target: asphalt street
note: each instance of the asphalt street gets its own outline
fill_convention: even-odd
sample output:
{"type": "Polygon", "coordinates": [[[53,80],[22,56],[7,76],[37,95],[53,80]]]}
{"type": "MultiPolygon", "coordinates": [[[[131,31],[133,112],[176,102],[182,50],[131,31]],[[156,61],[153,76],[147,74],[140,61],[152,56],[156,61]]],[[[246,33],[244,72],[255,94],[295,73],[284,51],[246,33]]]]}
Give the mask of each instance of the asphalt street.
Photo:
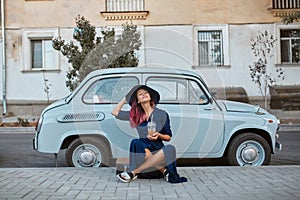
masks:
{"type": "MultiPolygon", "coordinates": [[[[0,135],[0,167],[23,167],[28,168],[35,167],[55,167],[56,165],[53,154],[49,154],[41,153],[37,151],[32,149],[32,139],[35,135],[32,133],[16,133],[18,132],[10,133],[3,133],[3,131],[0,135]]],[[[281,131],[279,140],[283,145],[282,151],[276,152],[272,157],[270,165],[300,165],[300,156],[299,152],[300,136],[300,131],[281,131]]],[[[228,164],[221,159],[181,159],[177,161],[179,166],[225,166],[228,164]]],[[[58,167],[66,167],[64,151],[61,151],[58,155],[58,159],[57,163],[58,167]]]]}

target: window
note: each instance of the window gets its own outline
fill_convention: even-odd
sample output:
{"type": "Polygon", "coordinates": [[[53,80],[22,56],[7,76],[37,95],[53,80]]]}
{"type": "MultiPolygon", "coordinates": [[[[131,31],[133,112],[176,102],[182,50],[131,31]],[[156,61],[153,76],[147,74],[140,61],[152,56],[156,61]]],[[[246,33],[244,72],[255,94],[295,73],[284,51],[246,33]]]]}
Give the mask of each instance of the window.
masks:
{"type": "Polygon", "coordinates": [[[203,104],[207,104],[208,102],[208,98],[197,82],[190,80],[189,83],[189,90],[188,88],[189,93],[188,94],[189,98],[189,102],[193,104],[198,103],[203,104]]]}
{"type": "Polygon", "coordinates": [[[280,32],[280,40],[281,50],[280,48],[281,56],[281,63],[284,64],[294,64],[299,63],[300,59],[300,29],[291,29],[285,30],[281,29],[280,32]]]}
{"type": "Polygon", "coordinates": [[[211,65],[216,66],[220,66],[224,65],[223,45],[222,42],[223,38],[222,37],[222,31],[199,31],[198,34],[198,38],[199,60],[199,64],[200,66],[211,65]]]}
{"type": "Polygon", "coordinates": [[[229,56],[228,33],[228,25],[222,26],[196,26],[195,29],[195,41],[195,55],[194,53],[195,62],[194,60],[196,66],[229,66],[229,56]]]}
{"type": "Polygon", "coordinates": [[[53,67],[54,55],[54,50],[52,46],[52,40],[50,39],[46,39],[44,40],[31,40],[31,53],[32,57],[31,66],[32,69],[50,69],[53,67]]]}
{"type": "Polygon", "coordinates": [[[188,101],[187,96],[187,80],[183,79],[160,78],[151,78],[147,81],[147,85],[157,90],[160,94],[160,101],[163,102],[174,102],[172,103],[180,102],[185,103],[188,101]]]}
{"type": "Polygon", "coordinates": [[[55,50],[52,46],[52,38],[58,35],[58,29],[27,29],[23,30],[22,37],[23,46],[22,44],[23,61],[24,71],[29,71],[50,70],[59,70],[59,52],[55,50]]]}
{"type": "Polygon", "coordinates": [[[83,101],[86,103],[116,103],[120,101],[127,93],[133,86],[138,85],[138,81],[136,78],[132,77],[117,77],[113,78],[108,78],[99,80],[93,83],[88,89],[83,96],[83,101]]]}
{"type": "Polygon", "coordinates": [[[203,104],[208,103],[208,99],[203,91],[199,86],[198,83],[192,80],[183,79],[175,78],[165,78],[161,77],[163,78],[151,78],[147,80],[147,85],[153,88],[159,92],[160,96],[160,103],[180,103],[199,104],[203,104]]]}

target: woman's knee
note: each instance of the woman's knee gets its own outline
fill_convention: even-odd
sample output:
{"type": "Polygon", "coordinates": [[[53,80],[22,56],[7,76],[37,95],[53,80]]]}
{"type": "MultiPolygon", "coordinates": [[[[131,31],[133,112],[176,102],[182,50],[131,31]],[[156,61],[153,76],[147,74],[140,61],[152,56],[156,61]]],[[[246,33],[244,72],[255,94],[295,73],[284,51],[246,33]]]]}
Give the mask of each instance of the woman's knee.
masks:
{"type": "Polygon", "coordinates": [[[147,159],[152,156],[152,154],[150,150],[146,148],[145,149],[145,159],[147,159]]]}

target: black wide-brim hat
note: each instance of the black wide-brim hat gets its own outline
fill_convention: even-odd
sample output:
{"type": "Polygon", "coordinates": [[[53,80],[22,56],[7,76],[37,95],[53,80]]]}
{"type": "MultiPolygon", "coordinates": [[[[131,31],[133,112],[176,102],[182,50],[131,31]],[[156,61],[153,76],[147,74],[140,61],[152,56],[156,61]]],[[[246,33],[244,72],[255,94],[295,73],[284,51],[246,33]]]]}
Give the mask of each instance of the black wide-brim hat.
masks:
{"type": "Polygon", "coordinates": [[[137,85],[133,87],[127,94],[125,98],[126,98],[126,100],[131,107],[132,105],[132,101],[136,98],[137,92],[138,90],[143,89],[149,92],[150,96],[151,96],[151,100],[155,101],[154,102],[154,104],[158,104],[160,99],[160,97],[159,93],[155,90],[145,85],[137,85]]]}

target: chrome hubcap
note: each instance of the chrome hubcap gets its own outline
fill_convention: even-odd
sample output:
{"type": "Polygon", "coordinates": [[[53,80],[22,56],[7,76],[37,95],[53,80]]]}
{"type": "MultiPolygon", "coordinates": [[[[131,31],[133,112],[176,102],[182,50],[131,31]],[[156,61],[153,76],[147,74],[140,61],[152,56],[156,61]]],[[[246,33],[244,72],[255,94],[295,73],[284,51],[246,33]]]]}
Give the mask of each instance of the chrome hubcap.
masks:
{"type": "Polygon", "coordinates": [[[251,163],[257,159],[258,155],[258,153],[256,149],[251,146],[249,146],[245,148],[244,149],[242,152],[242,158],[245,162],[250,163],[251,163]]]}
{"type": "Polygon", "coordinates": [[[85,150],[87,151],[83,151],[79,157],[78,163],[79,162],[80,162],[84,164],[85,165],[90,165],[94,163],[96,159],[96,157],[95,153],[89,150],[85,150]]]}
{"type": "Polygon", "coordinates": [[[102,158],[100,150],[95,146],[91,144],[82,144],[75,149],[72,156],[72,160],[75,167],[99,167],[101,164],[102,158]]]}
{"type": "Polygon", "coordinates": [[[262,145],[259,143],[255,141],[245,141],[239,146],[236,153],[236,157],[237,161],[240,166],[258,166],[263,164],[265,157],[265,151],[262,145]]]}

